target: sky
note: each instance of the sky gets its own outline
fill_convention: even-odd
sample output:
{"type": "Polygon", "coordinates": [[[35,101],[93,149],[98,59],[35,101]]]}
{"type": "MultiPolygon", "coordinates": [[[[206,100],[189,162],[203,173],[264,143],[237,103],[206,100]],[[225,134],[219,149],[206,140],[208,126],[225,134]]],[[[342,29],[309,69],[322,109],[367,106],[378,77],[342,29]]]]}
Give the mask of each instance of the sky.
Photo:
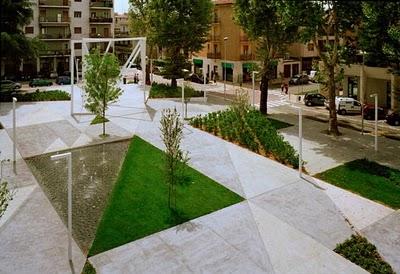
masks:
{"type": "Polygon", "coordinates": [[[128,0],[116,0],[114,1],[115,5],[114,11],[119,13],[123,13],[128,11],[129,7],[128,2],[128,0]]]}

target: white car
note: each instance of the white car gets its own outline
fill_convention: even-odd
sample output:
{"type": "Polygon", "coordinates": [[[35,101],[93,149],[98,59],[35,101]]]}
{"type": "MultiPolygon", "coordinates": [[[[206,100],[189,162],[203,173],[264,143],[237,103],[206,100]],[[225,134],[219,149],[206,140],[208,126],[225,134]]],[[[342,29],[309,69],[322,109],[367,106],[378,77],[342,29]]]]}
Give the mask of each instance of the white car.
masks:
{"type": "MultiPolygon", "coordinates": [[[[337,113],[342,114],[340,115],[353,114],[360,114],[362,106],[361,103],[353,98],[345,97],[340,97],[336,96],[335,99],[335,105],[337,113]]],[[[325,102],[325,106],[328,110],[329,108],[329,102],[327,99],[325,102]]]]}

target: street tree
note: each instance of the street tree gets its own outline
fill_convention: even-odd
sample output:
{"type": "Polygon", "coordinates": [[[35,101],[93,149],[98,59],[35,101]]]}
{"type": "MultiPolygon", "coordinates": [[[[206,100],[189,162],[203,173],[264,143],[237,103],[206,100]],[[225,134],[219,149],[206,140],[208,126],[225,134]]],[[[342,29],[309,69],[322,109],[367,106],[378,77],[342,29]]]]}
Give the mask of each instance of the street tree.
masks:
{"type": "Polygon", "coordinates": [[[186,165],[189,159],[188,157],[188,153],[183,151],[181,147],[181,143],[183,136],[183,124],[179,114],[176,109],[164,109],[162,112],[162,116],[160,122],[161,137],[165,146],[165,166],[166,182],[168,185],[168,205],[171,210],[176,210],[176,188],[178,184],[184,183],[186,165]]]}
{"type": "Polygon", "coordinates": [[[106,111],[109,105],[117,100],[122,93],[122,90],[116,85],[120,77],[120,67],[118,59],[113,53],[109,53],[101,54],[99,49],[94,49],[90,54],[86,55],[84,60],[85,72],[84,89],[86,93],[87,99],[85,106],[86,109],[96,115],[91,124],[102,123],[103,125],[103,132],[102,136],[106,138],[105,125],[108,121],[106,117],[106,111]]]}
{"type": "Polygon", "coordinates": [[[178,78],[184,77],[183,69],[187,68],[189,55],[202,49],[207,39],[211,24],[213,4],[211,0],[150,0],[150,15],[151,37],[158,46],[164,49],[167,56],[167,63],[163,74],[167,79],[171,79],[171,86],[176,87],[178,78]]]}
{"type": "Polygon", "coordinates": [[[389,67],[392,75],[391,88],[391,108],[395,111],[399,111],[400,99],[400,2],[392,1],[363,1],[362,8],[363,13],[362,18],[362,22],[359,35],[359,41],[360,47],[365,53],[365,62],[367,65],[376,66],[389,67]]]}
{"type": "Polygon", "coordinates": [[[29,24],[33,16],[32,3],[28,0],[0,0],[1,5],[0,14],[1,36],[0,34],[1,52],[1,59],[2,65],[7,59],[18,66],[23,58],[29,59],[38,56],[39,48],[44,48],[45,46],[36,38],[31,39],[25,36],[23,29],[25,25],[29,24]]]}
{"type": "Polygon", "coordinates": [[[279,59],[285,54],[289,45],[296,40],[297,30],[297,23],[293,20],[286,20],[284,12],[285,1],[281,0],[272,0],[268,1],[262,0],[236,0],[234,7],[234,19],[243,29],[249,38],[257,44],[257,57],[261,62],[261,70],[259,76],[261,78],[260,89],[261,93],[260,102],[260,112],[267,115],[267,106],[269,81],[273,79],[279,59]]]}
{"type": "Polygon", "coordinates": [[[312,41],[317,51],[322,63],[319,67],[319,80],[324,85],[328,92],[329,106],[329,116],[328,133],[335,135],[340,135],[338,127],[335,101],[337,86],[343,79],[344,66],[349,64],[353,61],[354,53],[356,47],[354,41],[357,34],[357,28],[360,24],[361,12],[361,1],[322,0],[316,1],[310,0],[305,1],[287,1],[287,18],[295,18],[299,25],[299,40],[305,43],[312,41]]]}

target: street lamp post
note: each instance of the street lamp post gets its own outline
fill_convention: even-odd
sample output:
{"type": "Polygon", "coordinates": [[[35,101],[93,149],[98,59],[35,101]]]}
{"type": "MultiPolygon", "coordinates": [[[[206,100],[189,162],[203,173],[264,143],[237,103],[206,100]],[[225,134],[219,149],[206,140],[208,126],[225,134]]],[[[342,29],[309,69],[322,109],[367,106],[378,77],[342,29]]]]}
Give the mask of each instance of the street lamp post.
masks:
{"type": "Polygon", "coordinates": [[[377,133],[378,119],[378,94],[376,93],[370,95],[371,99],[373,96],[375,99],[375,139],[374,146],[376,153],[378,150],[378,137],[377,133]]]}
{"type": "Polygon", "coordinates": [[[252,86],[253,90],[252,99],[252,105],[254,108],[255,104],[255,74],[257,74],[260,72],[256,71],[252,71],[252,86]]]}
{"type": "Polygon", "coordinates": [[[67,185],[68,191],[67,189],[68,203],[68,254],[68,258],[71,263],[72,261],[72,159],[71,152],[60,154],[59,154],[51,156],[51,160],[57,161],[62,159],[66,159],[67,163],[68,177],[67,185]]]}
{"type": "MultiPolygon", "coordinates": [[[[183,76],[182,83],[182,92],[181,96],[182,112],[182,117],[184,120],[185,104],[185,92],[184,88],[185,84],[185,76],[183,76]]],[[[188,71],[187,69],[182,69],[182,71],[185,75],[188,71]]]]}
{"type": "Polygon", "coordinates": [[[224,37],[224,64],[223,68],[224,74],[224,99],[226,99],[226,74],[227,66],[226,61],[227,63],[226,48],[226,42],[228,39],[228,37],[224,37]]]}
{"type": "Polygon", "coordinates": [[[299,177],[302,178],[302,168],[303,164],[302,155],[302,141],[303,137],[302,114],[302,109],[303,108],[292,105],[290,106],[298,110],[299,120],[299,133],[298,131],[299,139],[298,149],[299,153],[299,167],[298,169],[299,173],[299,177]]]}
{"type": "Polygon", "coordinates": [[[16,105],[17,99],[14,97],[12,98],[13,102],[13,167],[15,175],[16,173],[16,140],[17,142],[16,135],[16,105]]]}
{"type": "MultiPolygon", "coordinates": [[[[361,94],[361,134],[364,135],[364,106],[365,86],[363,82],[362,81],[364,81],[364,79],[360,79],[361,81],[362,87],[361,94]]],[[[362,72],[361,77],[365,77],[364,66],[364,58],[365,52],[363,51],[361,51],[362,55],[362,72]]]]}

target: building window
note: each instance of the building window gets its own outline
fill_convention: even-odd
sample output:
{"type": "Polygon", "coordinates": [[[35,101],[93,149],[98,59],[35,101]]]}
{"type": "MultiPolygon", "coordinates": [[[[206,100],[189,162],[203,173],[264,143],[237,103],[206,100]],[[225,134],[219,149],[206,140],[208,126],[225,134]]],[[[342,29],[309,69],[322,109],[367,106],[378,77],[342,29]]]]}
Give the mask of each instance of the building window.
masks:
{"type": "Polygon", "coordinates": [[[74,17],[77,18],[81,18],[82,13],[79,11],[75,11],[74,13],[74,17]]]}
{"type": "Polygon", "coordinates": [[[307,47],[308,49],[308,51],[314,51],[314,44],[312,43],[308,43],[307,47]]]}
{"type": "Polygon", "coordinates": [[[76,43],[75,45],[75,49],[82,49],[82,43],[76,43]]]}
{"type": "Polygon", "coordinates": [[[34,27],[25,27],[25,33],[28,34],[33,34],[34,32],[34,27]]]}
{"type": "Polygon", "coordinates": [[[81,0],[75,0],[75,2],[81,2],[81,0]]]}
{"type": "Polygon", "coordinates": [[[81,34],[82,32],[81,27],[75,27],[74,29],[74,33],[77,34],[81,34]]]}

